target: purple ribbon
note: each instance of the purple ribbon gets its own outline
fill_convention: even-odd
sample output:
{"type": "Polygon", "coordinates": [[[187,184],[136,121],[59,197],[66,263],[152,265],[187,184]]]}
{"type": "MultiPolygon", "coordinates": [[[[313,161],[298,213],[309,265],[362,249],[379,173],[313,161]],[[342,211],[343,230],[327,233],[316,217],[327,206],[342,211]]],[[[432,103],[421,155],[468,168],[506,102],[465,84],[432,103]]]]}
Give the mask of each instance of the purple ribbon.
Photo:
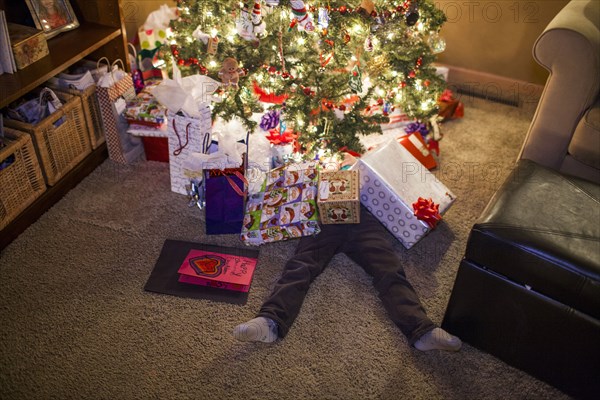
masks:
{"type": "Polygon", "coordinates": [[[263,131],[268,131],[278,126],[280,121],[280,111],[278,110],[271,110],[266,113],[266,114],[262,116],[260,124],[261,129],[265,130],[263,131]]]}
{"type": "Polygon", "coordinates": [[[415,122],[411,123],[404,129],[407,134],[410,134],[416,132],[420,133],[423,138],[429,133],[429,130],[425,124],[420,122],[415,122]]]}

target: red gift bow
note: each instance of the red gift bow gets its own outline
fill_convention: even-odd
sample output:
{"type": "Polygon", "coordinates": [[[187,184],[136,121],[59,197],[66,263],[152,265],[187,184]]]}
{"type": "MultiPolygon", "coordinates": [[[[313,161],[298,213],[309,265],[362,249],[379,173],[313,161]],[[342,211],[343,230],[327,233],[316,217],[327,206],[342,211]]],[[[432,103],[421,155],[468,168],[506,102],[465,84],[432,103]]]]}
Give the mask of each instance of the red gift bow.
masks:
{"type": "Polygon", "coordinates": [[[285,144],[289,144],[294,142],[298,136],[291,130],[287,130],[282,134],[280,134],[279,129],[275,128],[270,130],[269,133],[266,137],[270,142],[271,144],[276,145],[285,144]]]}
{"type": "Polygon", "coordinates": [[[439,212],[439,205],[434,203],[430,197],[430,199],[426,199],[419,197],[417,201],[412,204],[414,210],[414,214],[418,219],[423,221],[429,225],[433,229],[442,218],[439,212]]]}
{"type": "Polygon", "coordinates": [[[451,90],[447,89],[445,89],[439,98],[439,101],[444,102],[450,102],[454,100],[453,92],[451,90]]]}

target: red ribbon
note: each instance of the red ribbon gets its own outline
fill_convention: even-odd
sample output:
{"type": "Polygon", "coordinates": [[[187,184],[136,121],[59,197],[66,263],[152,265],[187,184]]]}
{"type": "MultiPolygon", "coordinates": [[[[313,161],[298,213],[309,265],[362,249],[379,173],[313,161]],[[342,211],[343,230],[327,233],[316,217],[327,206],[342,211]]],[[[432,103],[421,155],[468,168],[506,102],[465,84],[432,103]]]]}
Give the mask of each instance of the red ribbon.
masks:
{"type": "Polygon", "coordinates": [[[439,101],[444,102],[452,102],[454,99],[452,91],[448,89],[445,89],[439,98],[439,101]]]}
{"type": "Polygon", "coordinates": [[[253,89],[254,93],[258,96],[259,101],[267,103],[282,104],[289,96],[285,94],[281,95],[277,95],[272,92],[268,92],[262,88],[260,86],[257,82],[253,82],[253,89]]]}
{"type": "Polygon", "coordinates": [[[417,201],[412,204],[414,210],[414,214],[418,219],[423,221],[429,225],[433,229],[442,218],[439,212],[439,205],[434,203],[431,198],[426,199],[419,197],[417,201]]]}
{"type": "Polygon", "coordinates": [[[287,144],[293,143],[297,139],[298,135],[291,130],[287,130],[282,134],[280,134],[279,130],[280,129],[276,128],[269,131],[269,135],[265,136],[270,142],[270,143],[274,145],[287,144]]]}

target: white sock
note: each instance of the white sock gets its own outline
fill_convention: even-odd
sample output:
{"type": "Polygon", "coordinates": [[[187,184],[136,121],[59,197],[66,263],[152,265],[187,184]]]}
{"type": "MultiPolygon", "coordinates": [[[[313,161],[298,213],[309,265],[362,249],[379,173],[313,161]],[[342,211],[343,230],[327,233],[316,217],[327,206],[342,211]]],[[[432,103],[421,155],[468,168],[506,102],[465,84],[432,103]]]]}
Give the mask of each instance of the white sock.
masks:
{"type": "Polygon", "coordinates": [[[422,351],[427,351],[436,349],[450,351],[456,351],[460,350],[462,343],[458,337],[452,335],[440,328],[434,328],[433,330],[423,335],[418,341],[414,343],[414,347],[422,351]]]}
{"type": "Polygon", "coordinates": [[[278,337],[277,326],[276,322],[268,318],[262,317],[257,317],[245,323],[243,323],[235,327],[233,333],[235,339],[242,341],[257,341],[269,343],[275,341],[278,337]]]}

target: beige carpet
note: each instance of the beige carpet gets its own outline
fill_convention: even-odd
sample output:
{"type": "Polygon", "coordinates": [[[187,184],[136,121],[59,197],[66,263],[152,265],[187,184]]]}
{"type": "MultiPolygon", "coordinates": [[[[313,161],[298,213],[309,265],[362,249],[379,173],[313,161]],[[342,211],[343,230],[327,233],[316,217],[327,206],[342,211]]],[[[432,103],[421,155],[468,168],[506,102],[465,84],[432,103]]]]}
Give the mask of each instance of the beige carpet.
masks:
{"type": "MultiPolygon", "coordinates": [[[[186,197],[169,192],[168,165],[154,162],[123,166],[107,161],[0,254],[0,399],[454,399],[559,399],[567,397],[549,386],[466,344],[458,354],[438,352],[422,353],[410,347],[398,329],[389,320],[366,274],[343,255],[337,256],[326,271],[314,282],[300,315],[286,339],[270,345],[238,343],[230,335],[235,325],[253,317],[296,243],[292,241],[263,246],[248,302],[243,306],[148,293],[142,290],[166,238],[242,247],[236,235],[205,237],[202,211],[187,207],[186,197]]],[[[440,167],[436,174],[459,198],[438,228],[409,251],[395,243],[408,274],[434,322],[441,323],[470,228],[514,162],[532,113],[502,105],[465,98],[466,118],[445,124],[440,167]]]]}

